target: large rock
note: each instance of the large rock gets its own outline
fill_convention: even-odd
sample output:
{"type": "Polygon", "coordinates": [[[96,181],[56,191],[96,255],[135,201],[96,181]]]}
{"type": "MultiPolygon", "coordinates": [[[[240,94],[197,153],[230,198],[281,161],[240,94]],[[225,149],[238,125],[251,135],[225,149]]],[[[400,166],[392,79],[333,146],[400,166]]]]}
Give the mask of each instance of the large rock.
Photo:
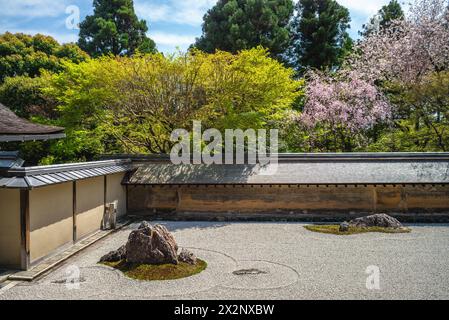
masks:
{"type": "Polygon", "coordinates": [[[150,227],[152,227],[150,223],[146,221],[144,221],[139,225],[138,229],[152,228],[150,227]]]}
{"type": "Polygon", "coordinates": [[[182,249],[178,257],[178,259],[180,262],[184,262],[188,264],[194,265],[197,263],[197,259],[195,255],[193,253],[186,249],[182,249]]]}
{"type": "Polygon", "coordinates": [[[386,214],[374,214],[376,215],[372,215],[355,219],[350,221],[350,225],[357,227],[376,227],[393,228],[397,229],[403,227],[401,223],[396,219],[386,214]]]}
{"type": "Polygon", "coordinates": [[[178,246],[174,238],[164,226],[159,225],[151,226],[148,222],[143,222],[138,229],[130,233],[126,247],[126,259],[128,263],[145,264],[177,264],[178,262],[177,256],[178,246]]]}
{"type": "Polygon", "coordinates": [[[126,246],[124,245],[118,249],[107,254],[100,259],[100,262],[118,262],[118,261],[126,259],[126,246]]]}
{"type": "Polygon", "coordinates": [[[164,226],[158,225],[153,226],[146,221],[141,223],[137,230],[132,231],[129,236],[127,243],[118,249],[107,254],[100,259],[100,262],[117,262],[121,260],[126,260],[127,262],[139,264],[178,264],[178,259],[177,254],[178,246],[174,238],[164,226]]]}

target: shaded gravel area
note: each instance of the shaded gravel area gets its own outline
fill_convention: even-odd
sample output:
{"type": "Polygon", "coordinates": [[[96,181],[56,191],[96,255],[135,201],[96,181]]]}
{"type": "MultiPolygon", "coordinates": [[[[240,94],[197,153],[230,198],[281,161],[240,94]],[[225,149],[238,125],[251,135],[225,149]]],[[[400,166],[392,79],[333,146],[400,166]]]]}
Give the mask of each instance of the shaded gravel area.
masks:
{"type": "Polygon", "coordinates": [[[200,258],[208,262],[208,268],[200,274],[180,280],[145,282],[126,278],[118,270],[96,264],[101,256],[125,243],[131,230],[137,228],[138,223],[129,226],[114,234],[109,236],[68,260],[56,270],[31,283],[20,283],[0,294],[0,299],[298,299],[449,299],[449,225],[406,225],[413,230],[408,234],[392,234],[372,233],[344,236],[314,233],[304,229],[304,223],[224,223],[202,222],[159,222],[167,227],[174,235],[180,247],[188,248],[200,258]],[[366,270],[370,266],[377,266],[380,271],[380,289],[369,290],[366,286],[367,276],[366,270]],[[79,270],[79,288],[65,285],[73,270],[79,270]]]}

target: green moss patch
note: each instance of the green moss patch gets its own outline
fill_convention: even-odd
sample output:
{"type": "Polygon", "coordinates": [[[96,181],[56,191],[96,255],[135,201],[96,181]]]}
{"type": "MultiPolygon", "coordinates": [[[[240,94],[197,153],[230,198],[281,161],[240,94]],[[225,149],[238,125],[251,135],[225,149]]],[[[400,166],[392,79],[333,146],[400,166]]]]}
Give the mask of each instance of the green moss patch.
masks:
{"type": "Polygon", "coordinates": [[[197,263],[193,265],[182,262],[180,262],[176,265],[171,264],[153,265],[139,264],[141,265],[130,264],[123,260],[116,262],[106,262],[102,264],[112,267],[121,271],[128,277],[133,279],[150,281],[163,280],[169,280],[185,278],[199,273],[206,269],[207,264],[204,260],[197,259],[197,263]]]}
{"type": "Polygon", "coordinates": [[[328,234],[343,235],[348,235],[366,233],[372,232],[387,233],[410,233],[412,229],[406,228],[402,228],[398,229],[379,227],[369,227],[365,228],[357,227],[350,226],[348,232],[340,232],[340,225],[308,225],[304,227],[309,231],[328,234]]]}

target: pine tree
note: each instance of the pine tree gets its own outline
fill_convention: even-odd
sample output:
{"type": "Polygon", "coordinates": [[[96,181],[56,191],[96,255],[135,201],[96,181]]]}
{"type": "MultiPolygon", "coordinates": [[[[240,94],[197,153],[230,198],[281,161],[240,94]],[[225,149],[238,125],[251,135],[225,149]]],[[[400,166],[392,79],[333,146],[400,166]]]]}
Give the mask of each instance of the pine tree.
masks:
{"type": "Polygon", "coordinates": [[[293,14],[294,6],[292,0],[219,0],[217,4],[205,14],[203,28],[203,34],[196,42],[195,47],[203,51],[210,53],[219,50],[235,53],[241,50],[253,48],[260,45],[268,49],[271,55],[276,57],[284,53],[288,46],[289,42],[289,36],[288,23],[293,14]]]}
{"type": "Polygon", "coordinates": [[[134,8],[133,0],[94,0],[93,4],[94,8],[94,14],[87,17],[80,25],[79,41],[78,42],[79,46],[93,57],[111,53],[115,55],[133,55],[137,50],[143,53],[156,52],[155,42],[146,36],[148,28],[145,20],[139,20],[135,13],[134,8]]]}
{"type": "Polygon", "coordinates": [[[296,6],[296,14],[291,24],[292,41],[289,53],[292,63],[297,70],[303,70],[308,67],[320,69],[331,68],[337,67],[345,53],[351,46],[352,42],[347,32],[350,27],[350,15],[348,9],[340,5],[334,0],[300,0],[296,6]]]}

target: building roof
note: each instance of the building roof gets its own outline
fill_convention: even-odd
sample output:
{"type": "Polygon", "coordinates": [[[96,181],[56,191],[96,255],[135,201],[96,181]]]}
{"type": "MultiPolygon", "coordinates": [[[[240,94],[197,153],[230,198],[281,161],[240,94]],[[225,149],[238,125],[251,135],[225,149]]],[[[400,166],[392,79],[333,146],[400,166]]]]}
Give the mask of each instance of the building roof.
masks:
{"type": "Polygon", "coordinates": [[[355,154],[294,154],[280,155],[278,164],[270,164],[266,166],[245,164],[241,165],[174,165],[167,162],[163,163],[149,162],[138,167],[136,171],[129,175],[125,183],[131,185],[200,185],[219,184],[240,185],[244,184],[261,185],[285,184],[290,185],[329,185],[338,184],[342,185],[357,184],[449,184],[449,153],[411,153],[381,154],[357,153],[355,154]]]}
{"type": "Polygon", "coordinates": [[[0,171],[0,187],[7,188],[19,188],[28,189],[84,179],[113,174],[115,173],[126,172],[132,169],[132,164],[130,160],[122,159],[124,160],[114,160],[80,163],[56,165],[33,167],[29,167],[11,168],[7,170],[0,171]]]}
{"type": "Polygon", "coordinates": [[[21,167],[25,161],[21,159],[20,160],[18,151],[0,151],[0,170],[5,169],[9,169],[15,167],[21,167]]]}
{"type": "Polygon", "coordinates": [[[39,140],[45,140],[61,138],[65,138],[64,128],[33,123],[25,119],[19,117],[9,109],[0,103],[0,142],[39,140]]]}
{"type": "Polygon", "coordinates": [[[349,154],[287,154],[279,155],[279,161],[278,165],[271,164],[266,166],[245,164],[241,165],[172,165],[168,156],[138,156],[131,159],[123,157],[119,159],[80,163],[33,167],[19,167],[15,166],[5,169],[0,169],[0,187],[13,188],[33,188],[106,175],[122,172],[130,172],[122,183],[130,185],[282,185],[344,185],[393,184],[449,184],[449,153],[353,153],[349,154]]]}

